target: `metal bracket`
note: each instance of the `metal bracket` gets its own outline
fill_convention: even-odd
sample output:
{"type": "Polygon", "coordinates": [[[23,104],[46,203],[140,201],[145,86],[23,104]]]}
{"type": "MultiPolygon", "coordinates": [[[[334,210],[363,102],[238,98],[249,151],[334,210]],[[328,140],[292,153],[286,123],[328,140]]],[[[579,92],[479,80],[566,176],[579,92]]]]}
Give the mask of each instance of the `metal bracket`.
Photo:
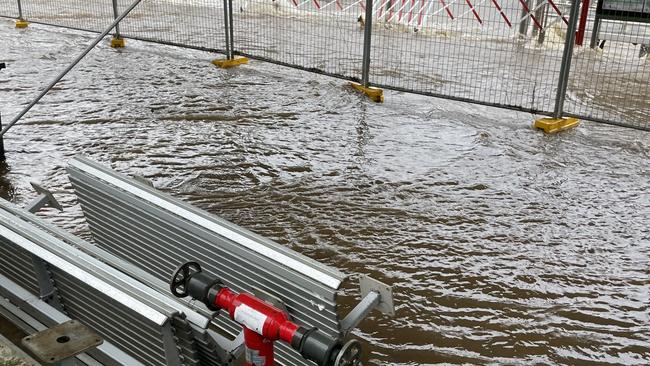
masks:
{"type": "Polygon", "coordinates": [[[36,192],[39,193],[39,196],[30,202],[24,209],[31,213],[35,213],[39,211],[42,207],[50,207],[63,211],[62,207],[55,198],[50,191],[41,186],[37,183],[33,182],[30,182],[31,185],[36,192]]]}
{"type": "Polygon", "coordinates": [[[392,287],[385,284],[366,275],[362,275],[360,278],[360,286],[361,296],[365,297],[372,292],[377,292],[380,296],[380,301],[376,309],[385,314],[391,316],[395,316],[393,297],[392,287]]]}
{"type": "Polygon", "coordinates": [[[362,299],[355,307],[341,322],[341,330],[346,333],[353,329],[375,308],[383,313],[387,315],[394,316],[394,307],[392,291],[392,287],[389,286],[366,275],[360,276],[360,290],[362,299]]]}
{"type": "Polygon", "coordinates": [[[36,333],[27,336],[22,339],[22,344],[38,361],[47,365],[74,365],[73,358],[77,355],[85,352],[98,346],[103,343],[103,339],[96,333],[76,320],[71,320],[66,322],[36,333]]]}
{"type": "MultiPolygon", "coordinates": [[[[56,308],[58,310],[63,310],[62,306],[59,300],[57,289],[55,288],[48,264],[37,256],[32,255],[32,259],[40,293],[40,299],[56,308]]],[[[50,191],[34,182],[30,182],[33,188],[40,195],[30,202],[25,209],[31,213],[35,213],[44,207],[52,207],[62,211],[64,210],[54,197],[50,191]]]]}
{"type": "Polygon", "coordinates": [[[293,316],[289,313],[288,309],[285,304],[281,299],[274,295],[264,290],[260,289],[256,287],[251,288],[252,295],[269,303],[275,307],[281,310],[288,316],[289,320],[294,320],[293,316]]]}
{"type": "Polygon", "coordinates": [[[220,355],[222,360],[224,360],[224,365],[230,365],[242,355],[244,351],[244,338],[243,331],[239,332],[235,339],[231,340],[220,334],[212,330],[208,329],[207,333],[210,337],[216,344],[221,350],[225,351],[225,353],[220,355]]]}

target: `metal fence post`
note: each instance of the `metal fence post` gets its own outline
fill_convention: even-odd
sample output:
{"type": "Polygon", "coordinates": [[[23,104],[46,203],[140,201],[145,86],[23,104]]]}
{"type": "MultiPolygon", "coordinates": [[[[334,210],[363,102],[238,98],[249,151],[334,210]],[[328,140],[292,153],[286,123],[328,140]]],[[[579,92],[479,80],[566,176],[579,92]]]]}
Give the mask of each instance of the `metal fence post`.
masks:
{"type": "Polygon", "coordinates": [[[600,27],[601,21],[597,11],[594,20],[594,24],[592,30],[591,38],[590,43],[590,48],[595,49],[598,45],[598,38],[600,27]]]}
{"type": "Polygon", "coordinates": [[[230,47],[230,59],[234,58],[233,54],[235,50],[234,49],[234,28],[233,15],[233,11],[232,0],[228,0],[229,8],[229,33],[230,47]]]}
{"type": "Polygon", "coordinates": [[[17,0],[17,3],[19,15],[19,19],[24,19],[23,16],[23,14],[21,0],[17,0]]]}
{"type": "Polygon", "coordinates": [[[522,3],[521,15],[523,19],[520,24],[519,27],[519,33],[520,37],[524,38],[526,37],[528,33],[529,23],[529,15],[528,11],[526,10],[530,8],[530,6],[531,0],[524,0],[520,3],[522,3]]]}
{"type": "Polygon", "coordinates": [[[363,87],[369,87],[369,77],[371,50],[372,29],[373,7],[373,0],[366,0],[365,18],[364,35],[363,59],[362,62],[362,81],[361,83],[363,87]]]}
{"type": "MultiPolygon", "coordinates": [[[[118,9],[117,0],[112,0],[112,3],[114,15],[114,19],[117,19],[118,15],[119,17],[118,9]]],[[[118,39],[121,38],[120,34],[119,25],[119,21],[115,26],[115,30],[114,37],[118,39]]]]}
{"type": "Polygon", "coordinates": [[[580,6],[580,0],[573,0],[571,9],[569,22],[567,30],[563,54],[558,83],[558,87],[556,96],[555,107],[553,117],[558,118],[562,117],[565,98],[568,85],[568,80],[570,72],[572,56],[575,42],[575,36],[578,19],[578,14],[580,6]]]}
{"type": "Polygon", "coordinates": [[[228,0],[223,0],[224,12],[224,30],[225,34],[226,52],[226,56],[227,60],[232,60],[232,53],[230,37],[231,36],[230,29],[231,10],[229,5],[230,5],[228,0]]]}
{"type": "Polygon", "coordinates": [[[538,35],[538,44],[543,44],[545,40],[546,34],[546,28],[548,21],[548,3],[546,3],[542,6],[539,19],[541,26],[542,24],[542,29],[539,30],[538,35]]]}

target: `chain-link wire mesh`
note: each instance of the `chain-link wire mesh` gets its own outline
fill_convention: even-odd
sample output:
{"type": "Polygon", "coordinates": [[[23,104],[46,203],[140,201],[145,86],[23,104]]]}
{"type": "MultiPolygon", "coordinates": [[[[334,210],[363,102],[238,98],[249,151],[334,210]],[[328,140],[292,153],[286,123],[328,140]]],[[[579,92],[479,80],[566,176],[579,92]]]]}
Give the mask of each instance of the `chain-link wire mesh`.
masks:
{"type": "Polygon", "coordinates": [[[113,10],[110,0],[59,0],[55,1],[45,0],[21,0],[23,17],[29,21],[64,27],[72,29],[100,32],[112,22],[113,18],[113,10]]]}
{"type": "Polygon", "coordinates": [[[553,112],[570,5],[556,3],[551,0],[482,0],[377,0],[373,33],[370,79],[373,84],[410,91],[532,111],[553,112]]]}
{"type": "MultiPolygon", "coordinates": [[[[367,5],[372,15],[369,82],[375,86],[539,113],[566,115],[650,130],[649,92],[650,70],[647,53],[650,48],[650,0],[615,0],[621,15],[601,19],[596,14],[606,0],[589,4],[589,0],[578,0],[582,6],[576,37],[578,45],[565,53],[572,1],[568,0],[372,0],[279,0],[233,0],[233,47],[236,54],[351,80],[362,80],[367,5]],[[566,94],[558,93],[562,64],[573,54],[570,70],[566,94]],[[630,9],[640,9],[641,18],[626,19],[630,9]],[[563,111],[557,107],[566,98],[563,111]],[[601,24],[598,31],[593,31],[595,23],[601,24]]],[[[227,28],[223,0],[144,0],[120,25],[120,34],[125,37],[225,53],[227,28]]],[[[115,18],[112,0],[22,0],[23,17],[31,21],[98,32],[115,18]]],[[[17,0],[0,0],[1,16],[18,17],[17,0]]],[[[121,12],[130,4],[130,0],[117,0],[117,13],[121,12]]]]}
{"type": "Polygon", "coordinates": [[[233,11],[234,45],[236,52],[251,57],[354,80],[360,78],[364,34],[359,17],[362,12],[358,0],[237,0],[233,2],[233,11]]]}
{"type": "Polygon", "coordinates": [[[610,12],[609,16],[620,19],[599,19],[598,31],[594,32],[596,10],[593,6],[589,11],[585,35],[584,46],[576,49],[572,62],[567,97],[564,109],[565,113],[583,118],[637,128],[650,130],[650,1],[645,1],[645,11],[643,11],[644,0],[620,0],[615,3],[616,9],[610,12]],[[631,11],[635,11],[637,16],[629,16],[631,11]],[[623,19],[635,19],[630,21],[623,19]]]}
{"type": "MultiPolygon", "coordinates": [[[[213,0],[174,1],[166,0],[143,0],[119,25],[120,34],[125,37],[192,48],[221,52],[225,51],[225,34],[223,1],[213,0]]],[[[33,22],[87,31],[100,32],[108,26],[120,14],[132,4],[133,0],[116,0],[117,14],[115,13],[112,0],[21,0],[23,17],[33,22]]],[[[17,0],[0,0],[0,11],[3,16],[18,18],[17,0]]]]}
{"type": "Polygon", "coordinates": [[[19,15],[17,1],[15,0],[0,0],[0,17],[14,18],[18,18],[19,15]]]}
{"type": "MultiPolygon", "coordinates": [[[[225,52],[226,45],[225,40],[224,12],[223,1],[219,0],[193,0],[185,1],[155,0],[143,0],[120,24],[120,34],[125,37],[191,48],[207,50],[218,52],[225,52]]],[[[131,4],[133,0],[118,0],[118,13],[123,11],[131,4]]],[[[112,0],[103,0],[109,3],[112,0]]]]}

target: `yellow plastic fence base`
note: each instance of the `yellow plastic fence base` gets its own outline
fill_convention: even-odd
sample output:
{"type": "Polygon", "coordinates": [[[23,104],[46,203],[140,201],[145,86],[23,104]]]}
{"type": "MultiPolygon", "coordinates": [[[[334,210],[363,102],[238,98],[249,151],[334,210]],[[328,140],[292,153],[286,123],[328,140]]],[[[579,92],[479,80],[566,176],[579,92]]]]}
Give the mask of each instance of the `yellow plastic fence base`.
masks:
{"type": "Polygon", "coordinates": [[[365,87],[360,84],[356,83],[350,83],[351,86],[355,89],[365,94],[373,101],[379,103],[383,103],[384,101],[383,89],[371,87],[365,87]]]}
{"type": "Polygon", "coordinates": [[[17,19],[15,22],[15,27],[18,28],[27,28],[29,24],[30,23],[25,20],[21,19],[17,19]]]}
{"type": "Polygon", "coordinates": [[[546,133],[555,133],[577,126],[579,123],[579,119],[571,117],[565,118],[551,118],[547,117],[536,120],[533,125],[534,128],[541,129],[546,133]]]}
{"type": "Polygon", "coordinates": [[[115,48],[124,48],[125,46],[125,39],[121,38],[112,38],[110,42],[110,47],[115,48]]]}
{"type": "Polygon", "coordinates": [[[220,68],[226,69],[248,63],[248,58],[244,57],[234,57],[236,58],[230,60],[226,59],[216,59],[212,61],[212,63],[220,68]]]}

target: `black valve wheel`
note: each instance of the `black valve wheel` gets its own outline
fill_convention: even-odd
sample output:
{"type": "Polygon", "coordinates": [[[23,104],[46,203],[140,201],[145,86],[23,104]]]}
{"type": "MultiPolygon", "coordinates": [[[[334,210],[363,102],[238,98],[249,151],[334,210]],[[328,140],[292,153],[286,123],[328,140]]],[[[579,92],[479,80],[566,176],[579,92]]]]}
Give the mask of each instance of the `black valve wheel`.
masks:
{"type": "Polygon", "coordinates": [[[362,359],[362,347],[360,342],[356,340],[350,340],[342,347],[337,356],[335,360],[334,366],[362,366],[361,357],[362,359]]]}
{"type": "Polygon", "coordinates": [[[191,276],[202,271],[200,264],[194,261],[190,261],[182,265],[177,269],[172,277],[170,284],[170,289],[173,295],[180,298],[188,296],[187,283],[191,276]]]}

